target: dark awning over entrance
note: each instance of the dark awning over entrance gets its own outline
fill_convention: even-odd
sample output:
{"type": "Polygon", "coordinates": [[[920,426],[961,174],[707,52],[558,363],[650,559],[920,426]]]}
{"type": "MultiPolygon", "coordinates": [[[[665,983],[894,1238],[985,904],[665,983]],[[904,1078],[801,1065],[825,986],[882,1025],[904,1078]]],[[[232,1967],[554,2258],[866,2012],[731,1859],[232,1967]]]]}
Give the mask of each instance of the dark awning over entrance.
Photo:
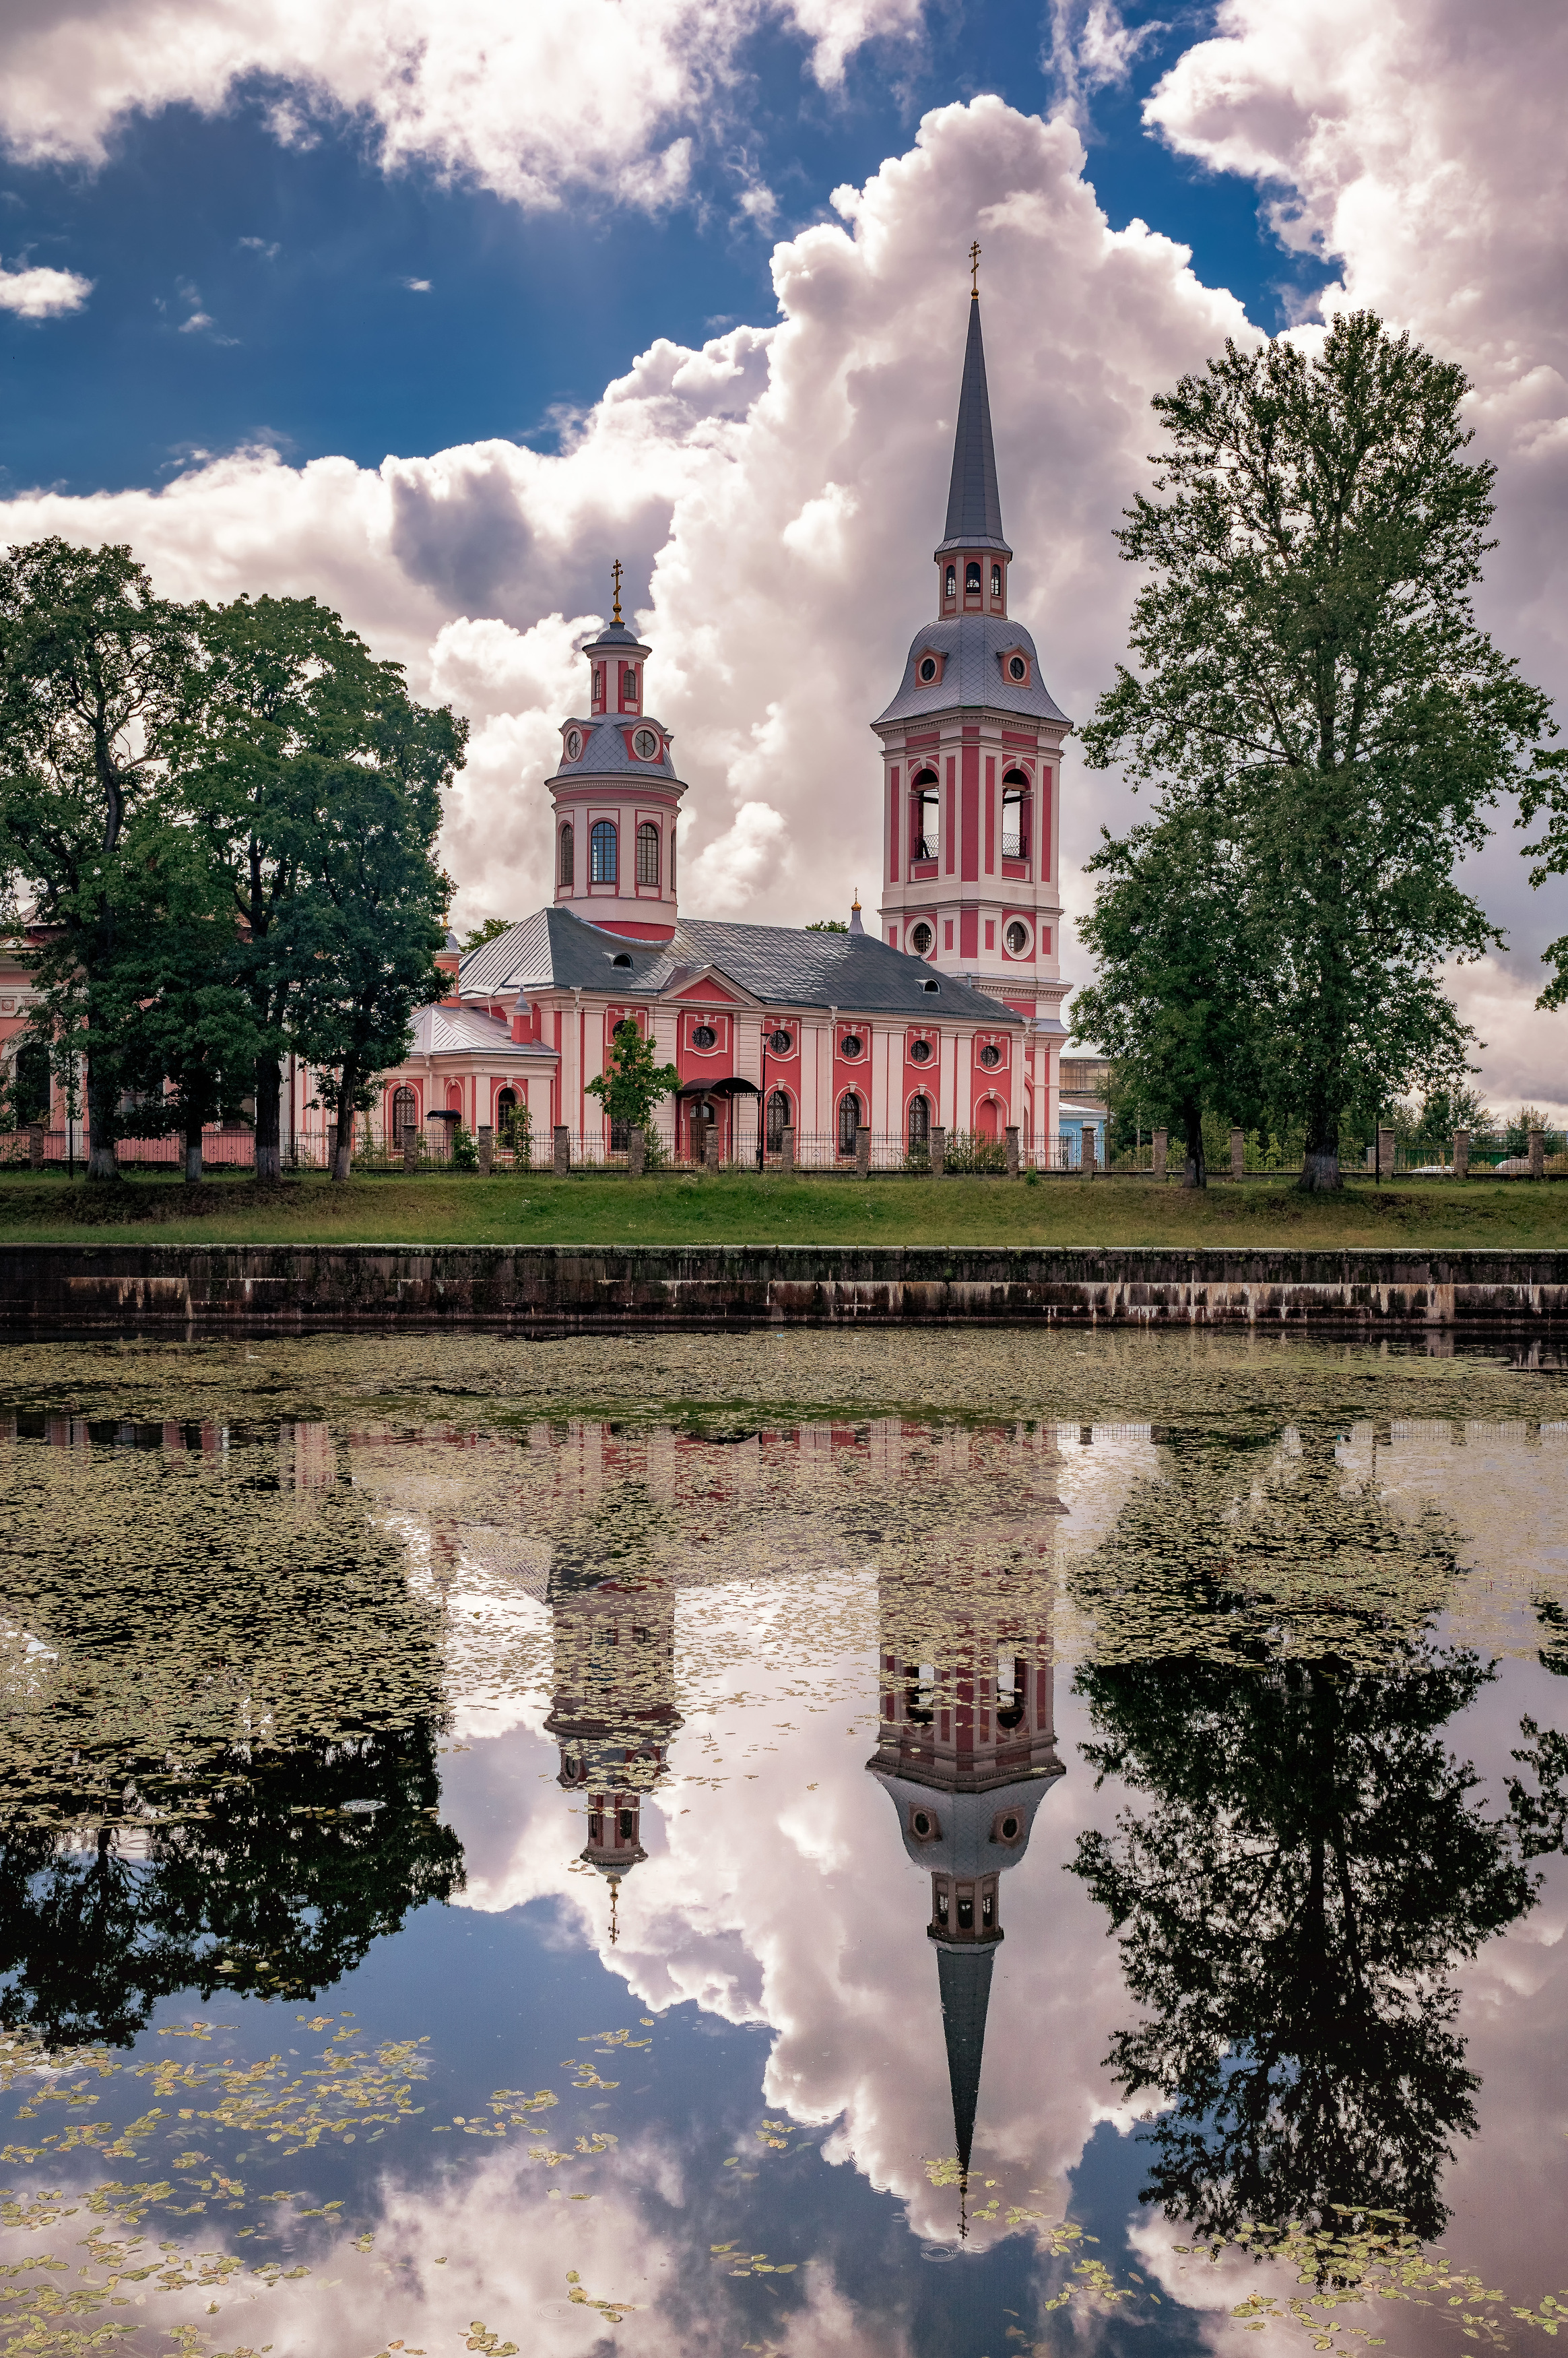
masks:
{"type": "Polygon", "coordinates": [[[677,1098],[706,1096],[732,1098],[743,1094],[762,1095],[760,1088],[749,1080],[734,1076],[729,1076],[718,1080],[692,1082],[684,1085],[675,1092],[677,1098]]]}

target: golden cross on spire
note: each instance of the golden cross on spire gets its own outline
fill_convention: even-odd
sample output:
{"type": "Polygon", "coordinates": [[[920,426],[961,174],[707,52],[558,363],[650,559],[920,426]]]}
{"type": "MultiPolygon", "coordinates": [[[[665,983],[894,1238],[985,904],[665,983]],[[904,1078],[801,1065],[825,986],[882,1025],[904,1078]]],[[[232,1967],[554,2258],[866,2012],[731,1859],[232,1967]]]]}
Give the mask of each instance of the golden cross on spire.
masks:
{"type": "Polygon", "coordinates": [[[622,621],[621,605],[621,586],[623,569],[621,560],[617,558],[611,568],[614,591],[613,621],[618,623],[622,621]]]}
{"type": "Polygon", "coordinates": [[[972,243],[969,251],[969,255],[972,276],[972,297],[978,300],[978,269],[981,250],[977,241],[972,243]]]}

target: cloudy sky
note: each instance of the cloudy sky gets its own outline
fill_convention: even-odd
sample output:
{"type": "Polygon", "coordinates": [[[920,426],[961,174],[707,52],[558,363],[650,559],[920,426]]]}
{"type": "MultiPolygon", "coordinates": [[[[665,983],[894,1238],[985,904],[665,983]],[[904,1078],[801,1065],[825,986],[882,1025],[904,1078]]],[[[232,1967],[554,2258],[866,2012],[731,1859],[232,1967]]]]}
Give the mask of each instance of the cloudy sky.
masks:
{"type": "MultiPolygon", "coordinates": [[[[1130,583],[1109,533],[1147,471],[1150,396],[1222,342],[1368,303],[1467,367],[1476,443],[1502,470],[1485,619],[1541,686],[1568,691],[1560,553],[1568,505],[1560,92],[1568,77],[1568,22],[1544,0],[1225,0],[1217,6],[990,0],[11,0],[0,26],[0,501],[6,535],[128,539],[170,593],[315,592],[475,725],[445,845],[461,921],[527,912],[547,891],[545,775],[558,715],[582,702],[575,645],[604,608],[609,561],[624,557],[634,611],[654,648],[649,691],[690,782],[682,903],[695,914],[799,921],[873,895],[881,838],[873,715],[927,609],[950,446],[971,235],[984,246],[985,323],[1015,593],[1064,708],[1086,718],[1121,650],[1130,583]]],[[[1510,948],[1455,982],[1482,1032],[1488,1093],[1568,1109],[1563,1019],[1533,1013],[1542,942],[1568,929],[1568,887],[1531,894],[1507,814],[1476,880],[1510,948]]],[[[1099,830],[1132,809],[1119,784],[1069,765],[1063,826],[1069,900],[1099,830]]]]}

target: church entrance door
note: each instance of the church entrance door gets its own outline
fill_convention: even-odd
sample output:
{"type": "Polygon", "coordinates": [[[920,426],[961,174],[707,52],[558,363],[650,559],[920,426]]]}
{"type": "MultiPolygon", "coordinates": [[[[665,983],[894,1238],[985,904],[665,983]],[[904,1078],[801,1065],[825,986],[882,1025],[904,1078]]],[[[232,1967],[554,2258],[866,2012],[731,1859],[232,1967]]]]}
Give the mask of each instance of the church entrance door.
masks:
{"type": "Polygon", "coordinates": [[[688,1131],[688,1152],[692,1162],[699,1163],[706,1160],[708,1136],[718,1125],[718,1109],[714,1100],[705,1096],[691,1099],[687,1117],[688,1131]]]}

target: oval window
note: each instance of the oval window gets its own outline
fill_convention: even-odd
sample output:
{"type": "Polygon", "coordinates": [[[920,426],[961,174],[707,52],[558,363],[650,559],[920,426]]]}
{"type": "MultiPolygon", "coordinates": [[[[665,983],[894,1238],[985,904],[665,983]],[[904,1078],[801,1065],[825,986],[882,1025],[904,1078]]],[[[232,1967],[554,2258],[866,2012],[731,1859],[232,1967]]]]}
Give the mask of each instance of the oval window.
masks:
{"type": "Polygon", "coordinates": [[[633,741],[634,752],[642,759],[650,760],[655,758],[659,751],[659,740],[654,730],[643,728],[637,730],[634,734],[633,741]]]}
{"type": "Polygon", "coordinates": [[[938,667],[935,657],[928,655],[921,659],[917,668],[917,676],[921,682],[928,684],[935,680],[938,667]]]}
{"type": "Polygon", "coordinates": [[[566,750],[567,759],[570,762],[576,762],[581,754],[583,743],[581,731],[574,728],[568,730],[566,737],[566,750]]]}
{"type": "Polygon", "coordinates": [[[915,924],[909,931],[908,939],[911,949],[921,955],[927,954],[933,946],[934,936],[931,927],[924,922],[915,924]]]}
{"type": "Polygon", "coordinates": [[[919,1065],[930,1060],[933,1052],[931,1044],[928,1040],[918,1039],[911,1044],[909,1053],[911,1060],[919,1065]]]}
{"type": "Polygon", "coordinates": [[[1021,654],[1014,654],[1009,659],[1008,669],[1010,676],[1014,682],[1021,683],[1026,680],[1028,673],[1027,660],[1021,654]]]}
{"type": "Polygon", "coordinates": [[[847,1059],[858,1058],[862,1052],[863,1044],[860,1035],[850,1034],[844,1037],[840,1045],[840,1055],[847,1059]]]}
{"type": "Polygon", "coordinates": [[[916,1811],[914,1814],[911,1823],[913,1831],[919,1839],[925,1839],[930,1836],[932,1830],[932,1821],[928,1813],[923,1811],[916,1811]]]}
{"type": "Polygon", "coordinates": [[[996,1067],[1000,1063],[1000,1051],[994,1044],[988,1043],[979,1050],[979,1060],[981,1065],[989,1069],[996,1067]]]}
{"type": "Polygon", "coordinates": [[[1003,1839],[1009,1843],[1016,1839],[1020,1830],[1020,1822],[1017,1817],[1010,1814],[1002,1819],[1000,1830],[1003,1839]]]}
{"type": "Polygon", "coordinates": [[[771,1033],[769,1044],[774,1054],[781,1055],[788,1055],[793,1047],[793,1034],[786,1029],[779,1028],[771,1033]]]}
{"type": "Polygon", "coordinates": [[[1029,934],[1025,925],[1015,921],[1007,927],[1005,935],[1005,945],[1011,956],[1020,957],[1025,955],[1029,947],[1029,934]]]}
{"type": "Polygon", "coordinates": [[[704,1051],[712,1049],[716,1045],[717,1035],[713,1026],[705,1022],[695,1025],[690,1034],[693,1046],[704,1051]]]}

